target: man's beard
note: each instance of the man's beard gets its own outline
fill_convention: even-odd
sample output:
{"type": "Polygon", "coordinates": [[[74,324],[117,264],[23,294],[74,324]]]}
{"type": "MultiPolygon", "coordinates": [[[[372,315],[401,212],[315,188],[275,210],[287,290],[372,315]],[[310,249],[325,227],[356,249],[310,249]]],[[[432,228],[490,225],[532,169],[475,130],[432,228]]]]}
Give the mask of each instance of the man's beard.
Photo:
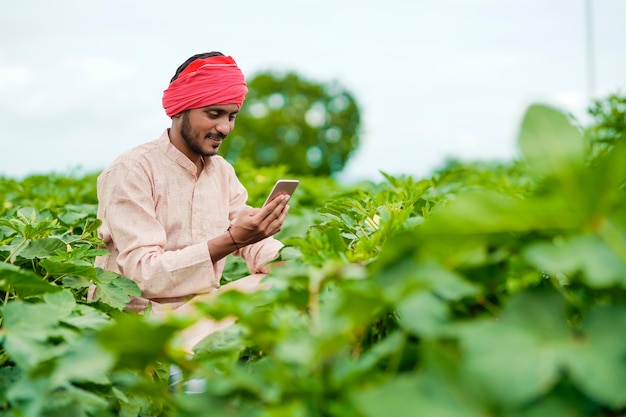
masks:
{"type": "MultiPolygon", "coordinates": [[[[204,157],[211,157],[217,154],[216,150],[207,152],[203,150],[201,144],[204,139],[193,129],[190,122],[189,123],[188,111],[185,111],[182,116],[182,120],[180,130],[180,134],[183,139],[191,151],[204,157]]],[[[223,140],[227,137],[222,134],[218,133],[216,134],[211,134],[206,137],[215,140],[223,140]]]]}

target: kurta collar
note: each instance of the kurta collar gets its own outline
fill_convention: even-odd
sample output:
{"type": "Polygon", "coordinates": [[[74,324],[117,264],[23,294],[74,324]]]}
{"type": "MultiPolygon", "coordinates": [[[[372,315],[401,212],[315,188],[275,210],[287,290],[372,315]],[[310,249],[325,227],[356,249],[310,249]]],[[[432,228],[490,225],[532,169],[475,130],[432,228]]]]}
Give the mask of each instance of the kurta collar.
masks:
{"type": "MultiPolygon", "coordinates": [[[[168,133],[169,129],[165,129],[160,138],[165,153],[167,157],[183,168],[191,173],[195,176],[197,172],[197,168],[195,164],[184,154],[171,143],[168,133]]],[[[212,167],[211,158],[204,158],[204,171],[209,172],[212,167]]]]}

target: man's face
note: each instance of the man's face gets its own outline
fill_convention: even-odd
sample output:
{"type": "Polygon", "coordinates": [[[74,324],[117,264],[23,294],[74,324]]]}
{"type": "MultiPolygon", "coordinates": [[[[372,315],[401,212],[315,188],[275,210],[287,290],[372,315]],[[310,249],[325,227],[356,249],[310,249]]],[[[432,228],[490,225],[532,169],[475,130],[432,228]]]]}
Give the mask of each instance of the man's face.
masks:
{"type": "Polygon", "coordinates": [[[180,130],[180,134],[184,141],[188,151],[194,154],[208,157],[213,156],[217,153],[222,142],[235,126],[235,118],[239,110],[237,104],[228,104],[226,105],[214,105],[196,109],[192,109],[184,112],[181,117],[180,130]]]}

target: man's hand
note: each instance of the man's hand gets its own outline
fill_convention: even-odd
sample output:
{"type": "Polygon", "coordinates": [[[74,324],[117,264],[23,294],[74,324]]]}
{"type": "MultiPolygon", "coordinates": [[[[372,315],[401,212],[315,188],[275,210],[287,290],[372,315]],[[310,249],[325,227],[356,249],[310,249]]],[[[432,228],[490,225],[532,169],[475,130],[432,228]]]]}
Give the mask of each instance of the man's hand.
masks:
{"type": "Polygon", "coordinates": [[[288,204],[289,196],[285,194],[273,199],[261,209],[247,209],[232,223],[230,231],[235,241],[240,246],[245,246],[257,242],[273,235],[280,231],[285,218],[288,212],[289,208],[288,204]]]}
{"type": "Polygon", "coordinates": [[[235,250],[262,240],[275,234],[280,231],[284,220],[289,210],[287,203],[289,199],[288,195],[283,194],[275,198],[261,209],[245,209],[233,223],[228,231],[212,239],[207,242],[207,247],[213,261],[215,262],[223,258],[235,250]]]}

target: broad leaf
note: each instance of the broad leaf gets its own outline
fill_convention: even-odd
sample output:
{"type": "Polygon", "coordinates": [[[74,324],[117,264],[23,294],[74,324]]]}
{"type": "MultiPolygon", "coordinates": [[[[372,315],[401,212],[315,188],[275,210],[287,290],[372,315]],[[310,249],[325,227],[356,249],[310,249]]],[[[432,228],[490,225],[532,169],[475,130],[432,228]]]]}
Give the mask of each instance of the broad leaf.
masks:
{"type": "Polygon", "coordinates": [[[92,329],[96,330],[101,328],[110,323],[110,317],[98,310],[87,305],[77,304],[72,312],[72,314],[62,319],[63,323],[68,324],[79,330],[92,329]]]}
{"type": "Polygon", "coordinates": [[[437,265],[428,263],[430,264],[422,264],[417,267],[417,273],[418,279],[422,282],[438,296],[445,300],[456,300],[477,295],[479,291],[478,287],[468,281],[461,275],[437,265]]]}
{"type": "Polygon", "coordinates": [[[97,276],[94,282],[96,289],[96,298],[109,305],[120,310],[124,309],[130,300],[130,296],[141,296],[141,291],[135,282],[112,272],[96,268],[97,276]]]}
{"type": "Polygon", "coordinates": [[[472,398],[460,398],[454,391],[453,382],[434,378],[429,375],[408,375],[396,377],[381,385],[354,392],[352,399],[353,403],[364,417],[405,417],[426,416],[449,417],[481,417],[487,414],[472,402],[472,398]]]}
{"type": "Polygon", "coordinates": [[[119,310],[123,310],[130,301],[130,297],[126,291],[118,286],[111,283],[107,283],[105,284],[96,284],[96,299],[115,308],[119,310]]]}
{"type": "Polygon", "coordinates": [[[377,366],[389,358],[393,357],[402,351],[405,346],[405,336],[402,332],[398,331],[391,334],[381,341],[372,346],[371,348],[359,357],[354,359],[339,361],[332,369],[332,380],[334,385],[339,386],[344,386],[358,382],[360,379],[377,373],[377,366]]]}
{"type": "Polygon", "coordinates": [[[68,290],[65,289],[62,291],[50,294],[45,294],[43,297],[44,302],[55,310],[57,316],[60,320],[70,316],[74,310],[76,306],[76,301],[72,293],[68,290]]]}
{"type": "Polygon", "coordinates": [[[4,262],[0,262],[0,290],[11,293],[13,291],[21,298],[27,298],[37,296],[42,294],[56,292],[61,290],[61,288],[46,281],[32,272],[4,262]]]}
{"type": "Polygon", "coordinates": [[[98,339],[102,346],[115,355],[115,359],[119,366],[134,369],[142,369],[151,364],[164,359],[166,353],[165,349],[179,327],[172,324],[152,322],[137,314],[128,313],[118,316],[116,321],[101,329],[97,334],[98,339]]]}
{"type": "Polygon", "coordinates": [[[50,274],[54,276],[76,276],[88,279],[93,279],[97,277],[97,271],[90,262],[79,260],[67,260],[45,259],[40,262],[40,265],[50,274]]]}
{"type": "Polygon", "coordinates": [[[54,237],[47,238],[30,241],[28,243],[19,253],[19,257],[27,259],[42,259],[54,256],[57,251],[66,251],[66,243],[62,239],[54,237]]]}
{"type": "Polygon", "coordinates": [[[400,320],[400,325],[409,332],[424,337],[439,335],[443,333],[445,326],[448,322],[449,316],[447,305],[441,298],[435,296],[429,292],[415,292],[400,302],[397,306],[397,310],[400,320]]]}
{"type": "Polygon", "coordinates": [[[57,362],[53,373],[50,378],[52,383],[56,385],[61,385],[78,382],[90,382],[102,385],[110,384],[108,374],[111,370],[114,364],[114,355],[110,352],[106,350],[92,338],[83,337],[76,343],[71,346],[57,362]]]}
{"type": "Polygon", "coordinates": [[[507,407],[519,406],[548,392],[560,377],[560,370],[565,361],[565,348],[570,341],[564,315],[564,300],[553,292],[543,291],[529,291],[517,295],[507,304],[501,318],[497,320],[475,321],[468,323],[461,328],[459,335],[465,356],[464,373],[488,393],[492,399],[507,407]]]}
{"type": "Polygon", "coordinates": [[[608,404],[615,409],[626,407],[626,343],[626,307],[620,306],[605,306],[594,311],[584,320],[582,328],[583,335],[577,339],[570,352],[567,362],[572,378],[583,392],[600,403],[608,404]]]}
{"type": "Polygon", "coordinates": [[[44,361],[54,357],[63,351],[67,346],[57,343],[51,343],[50,339],[62,339],[64,334],[69,334],[67,330],[59,327],[59,321],[67,315],[67,308],[55,302],[53,304],[41,303],[32,304],[19,301],[12,301],[3,307],[3,323],[5,331],[5,349],[12,359],[22,368],[29,369],[44,361]]]}
{"type": "Polygon", "coordinates": [[[567,117],[561,111],[542,105],[533,105],[527,111],[524,117],[518,141],[519,146],[524,156],[535,171],[541,175],[552,174],[557,174],[569,169],[573,166],[580,167],[584,160],[584,144],[581,132],[571,124],[567,117]]]}
{"type": "Polygon", "coordinates": [[[539,243],[532,245],[525,249],[524,256],[528,261],[539,269],[553,275],[560,273],[571,275],[578,271],[582,271],[582,278],[589,286],[597,288],[608,287],[618,284],[626,287],[626,266],[606,245],[603,241],[592,235],[581,235],[562,241],[557,241],[553,243],[539,243]]]}

